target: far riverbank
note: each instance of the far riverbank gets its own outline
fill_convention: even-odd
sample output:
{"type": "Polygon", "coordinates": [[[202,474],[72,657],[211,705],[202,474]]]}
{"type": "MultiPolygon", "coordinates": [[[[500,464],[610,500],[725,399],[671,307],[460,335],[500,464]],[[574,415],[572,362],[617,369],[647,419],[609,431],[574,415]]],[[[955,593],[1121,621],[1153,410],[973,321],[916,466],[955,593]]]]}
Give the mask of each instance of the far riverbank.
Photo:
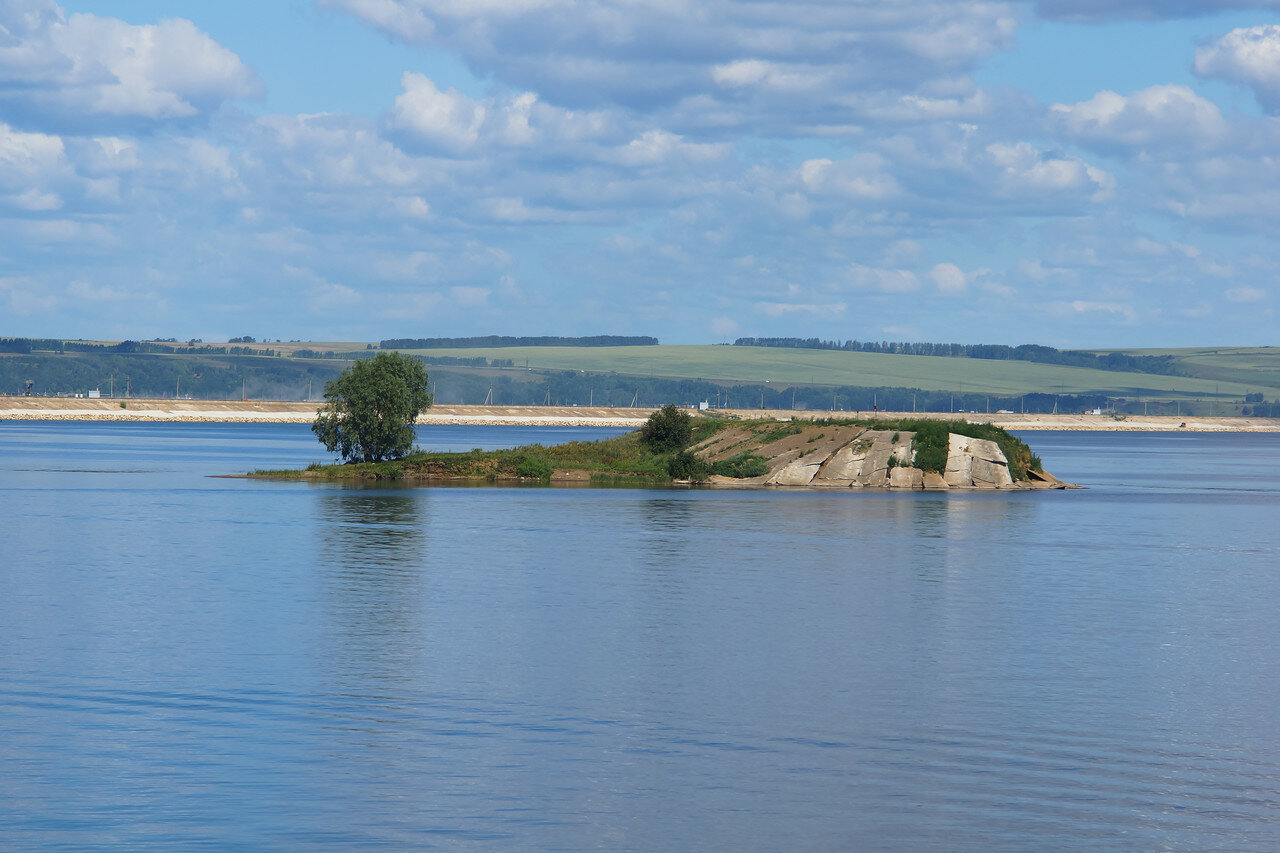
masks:
{"type": "MultiPolygon", "coordinates": [[[[0,397],[0,420],[181,422],[310,423],[315,417],[319,403],[271,401],[220,401],[159,399],[0,397]]],[[[747,418],[800,419],[853,417],[892,420],[908,417],[948,420],[962,418],[975,423],[990,423],[1008,430],[1271,432],[1280,432],[1280,419],[1235,417],[1125,416],[1074,414],[849,412],[736,409],[716,413],[747,418]]],[[[655,409],[634,407],[435,405],[417,420],[421,424],[639,427],[655,409]]]]}

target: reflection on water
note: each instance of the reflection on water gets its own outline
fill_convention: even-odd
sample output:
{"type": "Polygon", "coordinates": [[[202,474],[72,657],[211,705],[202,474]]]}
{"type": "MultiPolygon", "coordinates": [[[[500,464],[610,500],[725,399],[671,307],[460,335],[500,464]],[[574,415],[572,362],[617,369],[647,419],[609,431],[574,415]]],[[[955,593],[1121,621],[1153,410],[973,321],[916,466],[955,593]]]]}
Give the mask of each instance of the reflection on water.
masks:
{"type": "Polygon", "coordinates": [[[329,628],[324,636],[331,649],[324,659],[346,686],[366,679],[401,681],[416,673],[420,659],[419,631],[422,595],[429,564],[427,546],[430,527],[428,518],[429,492],[421,490],[377,491],[362,489],[327,489],[316,496],[316,528],[319,533],[317,571],[323,592],[323,605],[329,628]]]}

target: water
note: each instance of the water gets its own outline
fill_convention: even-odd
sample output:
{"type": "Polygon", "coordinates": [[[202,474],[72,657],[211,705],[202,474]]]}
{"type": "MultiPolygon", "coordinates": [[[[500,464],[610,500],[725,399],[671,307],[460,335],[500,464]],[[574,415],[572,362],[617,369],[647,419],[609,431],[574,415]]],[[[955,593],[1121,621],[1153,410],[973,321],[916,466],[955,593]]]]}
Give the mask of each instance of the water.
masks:
{"type": "MultiPolygon", "coordinates": [[[[1024,850],[1047,849],[1266,850],[1280,848],[1280,629],[1276,617],[1280,547],[1280,435],[1037,433],[1026,436],[1056,475],[1090,486],[1084,492],[972,495],[514,488],[376,489],[209,478],[254,468],[296,467],[324,457],[304,425],[0,424],[0,849],[183,848],[1024,850]]],[[[462,449],[606,435],[616,431],[434,427],[421,429],[421,444],[462,449]]]]}

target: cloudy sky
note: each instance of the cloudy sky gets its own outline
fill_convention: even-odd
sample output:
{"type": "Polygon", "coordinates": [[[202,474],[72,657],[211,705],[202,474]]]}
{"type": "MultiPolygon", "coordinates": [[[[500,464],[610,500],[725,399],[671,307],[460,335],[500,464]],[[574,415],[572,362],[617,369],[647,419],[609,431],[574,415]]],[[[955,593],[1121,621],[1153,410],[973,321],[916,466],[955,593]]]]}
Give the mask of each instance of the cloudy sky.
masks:
{"type": "Polygon", "coordinates": [[[1257,345],[1275,343],[1280,266],[1280,0],[295,0],[254,4],[205,0],[0,0],[0,335],[351,340],[466,334],[655,334],[665,343],[712,343],[749,335],[1101,346],[1257,345]]]}

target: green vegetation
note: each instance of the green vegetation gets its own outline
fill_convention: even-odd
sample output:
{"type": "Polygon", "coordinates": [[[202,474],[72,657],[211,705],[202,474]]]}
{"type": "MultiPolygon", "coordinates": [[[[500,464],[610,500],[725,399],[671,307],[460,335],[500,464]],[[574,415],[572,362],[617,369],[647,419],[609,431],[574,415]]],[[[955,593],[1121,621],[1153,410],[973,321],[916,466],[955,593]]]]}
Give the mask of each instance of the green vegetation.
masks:
{"type": "Polygon", "coordinates": [[[640,430],[640,441],[654,453],[677,451],[691,444],[693,436],[692,419],[688,412],[682,411],[672,404],[668,404],[650,416],[640,430]]]}
{"type": "Polygon", "coordinates": [[[346,461],[359,459],[367,464],[402,457],[411,449],[415,436],[412,426],[418,416],[432,404],[432,397],[428,390],[428,374],[419,360],[396,353],[380,353],[373,358],[357,361],[336,379],[326,384],[324,394],[326,404],[312,425],[312,430],[327,450],[338,453],[346,461]]]}
{"type": "Polygon", "coordinates": [[[768,460],[764,457],[750,452],[742,452],[723,460],[714,463],[711,467],[711,474],[738,479],[745,479],[763,476],[769,472],[768,460]]]}

